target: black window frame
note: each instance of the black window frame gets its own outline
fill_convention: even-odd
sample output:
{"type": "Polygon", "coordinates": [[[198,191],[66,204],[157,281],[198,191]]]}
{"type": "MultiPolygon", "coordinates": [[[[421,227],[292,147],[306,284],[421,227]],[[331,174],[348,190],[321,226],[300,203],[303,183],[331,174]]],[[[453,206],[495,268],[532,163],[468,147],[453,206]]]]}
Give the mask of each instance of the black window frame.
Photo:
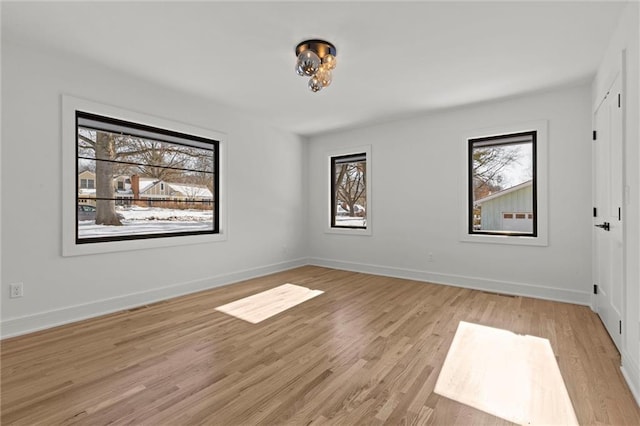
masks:
{"type": "MultiPolygon", "coordinates": [[[[355,152],[355,153],[331,156],[330,159],[330,171],[329,175],[331,180],[330,190],[331,192],[330,200],[331,204],[330,209],[331,219],[330,228],[335,229],[348,229],[365,230],[367,229],[366,216],[365,217],[365,226],[336,225],[337,201],[336,198],[336,184],[335,167],[338,162],[349,162],[344,160],[354,159],[354,162],[364,157],[364,160],[360,160],[360,162],[364,161],[365,165],[367,162],[367,152],[355,152]]],[[[364,193],[366,198],[368,196],[367,189],[368,182],[365,180],[365,188],[364,193]]],[[[367,205],[365,208],[365,214],[369,214],[367,205]]],[[[366,170],[365,172],[365,177],[366,179],[366,170]]]]}
{"type": "Polygon", "coordinates": [[[537,174],[537,130],[531,130],[522,132],[508,133],[490,136],[468,139],[467,162],[467,167],[468,183],[467,181],[468,200],[467,223],[468,227],[467,231],[469,235],[487,235],[498,236],[521,237],[538,237],[538,231],[537,174]],[[533,230],[531,233],[525,232],[474,230],[474,204],[473,181],[474,177],[473,170],[473,157],[474,145],[481,143],[486,146],[511,145],[515,143],[507,141],[523,137],[531,137],[532,152],[532,207],[533,213],[532,224],[533,230]],[[490,141],[496,141],[496,144],[486,145],[490,141]]]}
{"type": "MultiPolygon", "coordinates": [[[[154,233],[79,238],[79,220],[77,208],[75,208],[75,243],[79,245],[119,241],[143,240],[202,235],[211,235],[220,234],[220,141],[218,140],[166,129],[79,110],[75,110],[75,178],[76,188],[79,188],[79,161],[80,157],[78,147],[79,131],[80,127],[86,127],[80,125],[80,120],[85,119],[95,122],[101,122],[105,124],[105,128],[91,127],[97,130],[113,132],[113,126],[119,126],[134,131],[126,133],[139,137],[165,143],[208,149],[196,144],[190,145],[186,142],[182,143],[175,139],[196,142],[200,144],[211,145],[213,156],[213,199],[208,201],[207,205],[213,204],[213,229],[209,230],[154,233]],[[152,139],[149,134],[153,135],[152,139]]],[[[80,198],[78,190],[76,189],[74,199],[76,205],[80,204],[80,198]]],[[[119,199],[114,193],[113,201],[118,203],[119,199]]],[[[135,201],[131,198],[130,202],[135,201]]]]}

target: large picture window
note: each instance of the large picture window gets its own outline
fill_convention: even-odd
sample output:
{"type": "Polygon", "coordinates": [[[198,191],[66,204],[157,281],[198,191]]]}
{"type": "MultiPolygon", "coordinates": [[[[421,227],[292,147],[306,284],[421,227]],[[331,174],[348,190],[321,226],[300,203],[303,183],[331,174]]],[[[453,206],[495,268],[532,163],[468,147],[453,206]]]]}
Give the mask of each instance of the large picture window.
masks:
{"type": "Polygon", "coordinates": [[[77,110],[75,114],[76,140],[76,193],[75,244],[84,244],[128,240],[158,238],[219,233],[219,141],[160,128],[77,110]]]}
{"type": "Polygon", "coordinates": [[[468,198],[468,233],[470,234],[537,237],[538,233],[537,167],[537,131],[527,131],[472,139],[468,139],[468,198]]]}
{"type": "Polygon", "coordinates": [[[366,229],[367,223],[366,199],[367,195],[366,169],[367,165],[366,152],[348,155],[331,157],[332,182],[331,199],[332,216],[332,227],[341,228],[366,229]]]}

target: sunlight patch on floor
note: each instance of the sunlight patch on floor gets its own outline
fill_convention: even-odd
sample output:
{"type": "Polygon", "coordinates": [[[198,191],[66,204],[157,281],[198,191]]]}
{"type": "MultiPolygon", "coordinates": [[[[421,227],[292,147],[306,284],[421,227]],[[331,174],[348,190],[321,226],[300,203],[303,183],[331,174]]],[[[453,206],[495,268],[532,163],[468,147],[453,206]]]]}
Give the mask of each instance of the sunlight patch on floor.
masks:
{"type": "Polygon", "coordinates": [[[255,324],[260,322],[317,296],[325,292],[318,290],[313,290],[303,287],[288,283],[269,290],[217,307],[216,310],[249,322],[255,324]]]}
{"type": "Polygon", "coordinates": [[[515,423],[530,425],[578,425],[575,413],[550,344],[549,340],[527,335],[519,335],[509,331],[460,321],[455,335],[435,387],[435,393],[515,423]]]}

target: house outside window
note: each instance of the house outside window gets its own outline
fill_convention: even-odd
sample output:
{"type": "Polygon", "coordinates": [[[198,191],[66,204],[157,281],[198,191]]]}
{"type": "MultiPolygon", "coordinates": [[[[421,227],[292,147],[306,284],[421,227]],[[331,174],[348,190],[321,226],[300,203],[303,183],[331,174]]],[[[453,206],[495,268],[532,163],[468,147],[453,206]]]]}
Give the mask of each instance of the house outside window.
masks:
{"type": "Polygon", "coordinates": [[[534,237],[538,236],[537,215],[537,131],[529,131],[468,139],[468,234],[496,235],[517,237],[522,236],[534,237]]]}
{"type": "Polygon", "coordinates": [[[90,203],[96,206],[93,215],[77,216],[75,244],[83,244],[127,240],[208,234],[219,233],[217,191],[218,185],[218,141],[80,111],[76,111],[76,127],[77,135],[76,166],[78,170],[85,169],[95,170],[95,179],[80,179],[80,189],[75,197],[77,205],[90,203]],[[166,186],[178,187],[184,203],[172,203],[162,196],[166,186]],[[83,189],[95,188],[90,193],[83,189]],[[125,186],[125,180],[132,183],[125,186]]]}
{"type": "Polygon", "coordinates": [[[100,103],[62,94],[62,256],[73,256],[227,241],[226,191],[226,134],[210,129],[100,103]],[[81,221],[78,217],[78,205],[95,207],[95,219],[87,216],[81,221]],[[93,188],[81,188],[81,179],[93,179],[93,188]],[[156,193],[160,182],[164,183],[166,195],[156,193]]]}
{"type": "Polygon", "coordinates": [[[87,189],[91,189],[95,188],[95,180],[91,179],[87,179],[81,178],[80,181],[80,188],[87,189]]]}

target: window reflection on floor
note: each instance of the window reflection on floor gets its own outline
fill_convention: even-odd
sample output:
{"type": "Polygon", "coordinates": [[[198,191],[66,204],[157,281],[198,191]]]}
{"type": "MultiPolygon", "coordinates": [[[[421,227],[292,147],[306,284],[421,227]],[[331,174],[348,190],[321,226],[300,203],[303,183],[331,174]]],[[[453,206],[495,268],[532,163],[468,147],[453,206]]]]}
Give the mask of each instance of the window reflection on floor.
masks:
{"type": "Polygon", "coordinates": [[[535,425],[578,425],[575,413],[550,344],[549,340],[533,336],[519,335],[509,331],[465,322],[460,322],[435,387],[436,393],[459,402],[510,421],[520,424],[535,425]]]}

